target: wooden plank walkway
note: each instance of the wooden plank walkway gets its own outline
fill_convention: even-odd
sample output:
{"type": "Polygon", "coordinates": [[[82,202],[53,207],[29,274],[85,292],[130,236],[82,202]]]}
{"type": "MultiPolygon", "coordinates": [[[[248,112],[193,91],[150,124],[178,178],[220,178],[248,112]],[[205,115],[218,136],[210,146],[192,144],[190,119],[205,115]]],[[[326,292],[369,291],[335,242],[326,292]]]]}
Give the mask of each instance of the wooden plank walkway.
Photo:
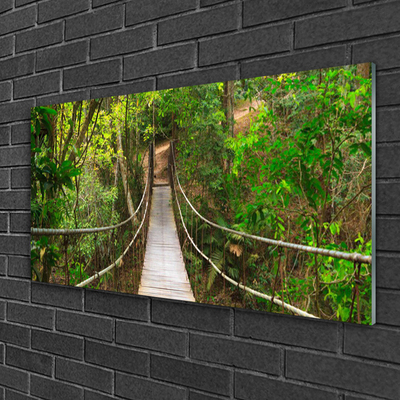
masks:
{"type": "Polygon", "coordinates": [[[184,263],[177,232],[173,213],[172,204],[171,190],[169,186],[153,186],[152,202],[146,250],[143,268],[139,290],[138,294],[143,295],[189,301],[195,301],[184,263]]]}

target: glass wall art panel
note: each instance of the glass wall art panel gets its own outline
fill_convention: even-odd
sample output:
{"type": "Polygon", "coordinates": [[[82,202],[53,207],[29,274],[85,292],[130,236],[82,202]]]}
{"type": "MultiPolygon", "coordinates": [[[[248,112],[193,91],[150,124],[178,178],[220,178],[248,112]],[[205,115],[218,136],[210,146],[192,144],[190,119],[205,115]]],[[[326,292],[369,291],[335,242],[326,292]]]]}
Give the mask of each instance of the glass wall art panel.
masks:
{"type": "Polygon", "coordinates": [[[31,201],[32,223],[31,252],[32,279],[42,282],[285,314],[303,317],[366,324],[375,323],[375,265],[374,256],[375,224],[374,65],[368,63],[156,91],[85,100],[33,108],[31,116],[31,201]]]}

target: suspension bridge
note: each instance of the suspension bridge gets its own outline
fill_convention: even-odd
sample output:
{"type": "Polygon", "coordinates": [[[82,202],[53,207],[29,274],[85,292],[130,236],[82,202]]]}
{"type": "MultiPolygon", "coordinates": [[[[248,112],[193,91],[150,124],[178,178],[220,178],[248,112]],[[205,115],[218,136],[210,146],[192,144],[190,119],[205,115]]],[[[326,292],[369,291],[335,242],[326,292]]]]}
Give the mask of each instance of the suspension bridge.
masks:
{"type": "MultiPolygon", "coordinates": [[[[206,255],[203,246],[198,246],[197,229],[193,232],[193,219],[207,225],[211,228],[219,229],[228,233],[279,248],[283,248],[341,259],[348,260],[354,263],[354,272],[351,278],[354,280],[352,305],[359,294],[359,288],[360,268],[361,264],[372,264],[372,257],[356,253],[350,253],[302,245],[253,235],[228,228],[217,224],[207,219],[198,212],[189,200],[180,183],[176,165],[174,143],[171,141],[168,165],[169,184],[153,184],[154,173],[153,156],[154,149],[150,145],[148,173],[143,194],[135,212],[127,219],[119,224],[97,228],[75,229],[51,229],[31,228],[32,236],[51,235],[60,235],[64,237],[67,244],[69,235],[83,235],[111,231],[124,226],[131,221],[136,229],[132,239],[119,257],[111,264],[74,286],[84,287],[100,278],[107,273],[112,271],[116,274],[130,248],[138,252],[137,257],[142,266],[140,282],[138,286],[138,294],[142,295],[167,298],[188,301],[196,301],[191,285],[182,251],[183,244],[190,247],[192,251],[200,256],[227,282],[239,289],[275,304],[297,315],[312,318],[319,318],[290,304],[279,297],[274,290],[270,294],[257,291],[246,285],[245,275],[242,279],[235,280],[213,261],[211,256],[206,255]],[[136,246],[139,240],[143,246],[136,246]],[[184,213],[182,208],[184,204],[186,208],[184,213]],[[174,217],[174,206],[176,211],[174,217]]],[[[211,240],[209,254],[211,254],[211,240]]]]}

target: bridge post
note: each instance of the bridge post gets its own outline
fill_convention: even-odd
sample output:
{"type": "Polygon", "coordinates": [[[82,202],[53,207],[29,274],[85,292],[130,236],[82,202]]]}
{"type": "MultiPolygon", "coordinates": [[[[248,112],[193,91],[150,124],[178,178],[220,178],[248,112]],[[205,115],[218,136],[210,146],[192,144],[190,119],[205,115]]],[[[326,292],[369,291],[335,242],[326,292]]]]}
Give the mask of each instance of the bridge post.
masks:
{"type": "Polygon", "coordinates": [[[150,187],[150,191],[152,191],[153,184],[154,178],[154,159],[153,154],[154,156],[154,150],[153,143],[150,143],[149,150],[149,163],[148,161],[150,178],[149,183],[150,187]]]}
{"type": "Polygon", "coordinates": [[[169,184],[171,188],[172,190],[173,188],[173,172],[174,174],[173,167],[173,157],[174,145],[173,141],[170,141],[170,148],[168,160],[168,174],[169,184]]]}

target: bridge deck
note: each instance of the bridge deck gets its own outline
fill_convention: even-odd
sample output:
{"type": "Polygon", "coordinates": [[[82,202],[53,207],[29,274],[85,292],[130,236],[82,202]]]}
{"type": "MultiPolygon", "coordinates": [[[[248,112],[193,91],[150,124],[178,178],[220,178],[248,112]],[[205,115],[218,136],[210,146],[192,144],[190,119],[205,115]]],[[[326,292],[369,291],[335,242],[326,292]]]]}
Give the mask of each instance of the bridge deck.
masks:
{"type": "Polygon", "coordinates": [[[195,301],[185,267],[175,224],[172,206],[171,190],[169,186],[153,186],[152,203],[144,264],[139,290],[138,294],[143,295],[190,301],[195,301]]]}

